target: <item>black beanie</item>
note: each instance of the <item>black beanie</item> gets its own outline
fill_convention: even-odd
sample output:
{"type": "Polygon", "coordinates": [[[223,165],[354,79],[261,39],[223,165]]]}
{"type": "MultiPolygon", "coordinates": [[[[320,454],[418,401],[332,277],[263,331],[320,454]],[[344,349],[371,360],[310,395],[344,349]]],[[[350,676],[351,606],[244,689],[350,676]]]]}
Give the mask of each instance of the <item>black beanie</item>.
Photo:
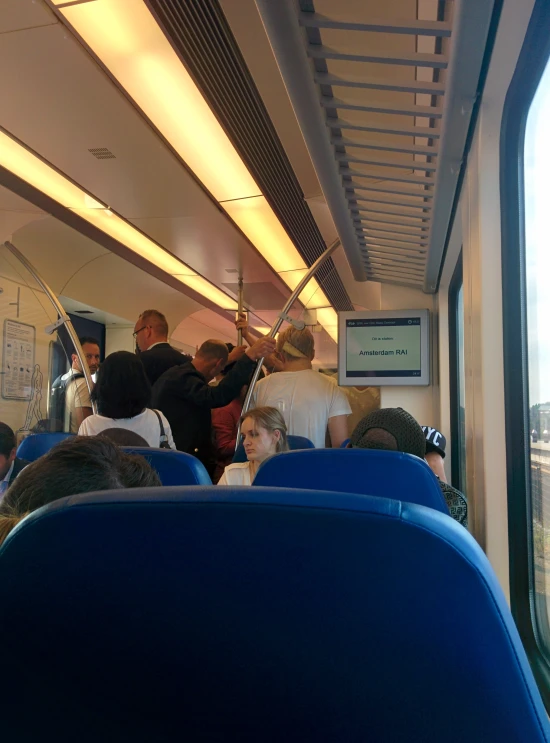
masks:
{"type": "Polygon", "coordinates": [[[401,408],[386,408],[371,412],[360,421],[353,432],[350,440],[352,447],[365,448],[374,448],[365,437],[368,431],[372,429],[381,429],[392,435],[396,439],[398,451],[411,454],[424,458],[426,450],[426,441],[425,436],[419,424],[408,412],[401,408]]]}

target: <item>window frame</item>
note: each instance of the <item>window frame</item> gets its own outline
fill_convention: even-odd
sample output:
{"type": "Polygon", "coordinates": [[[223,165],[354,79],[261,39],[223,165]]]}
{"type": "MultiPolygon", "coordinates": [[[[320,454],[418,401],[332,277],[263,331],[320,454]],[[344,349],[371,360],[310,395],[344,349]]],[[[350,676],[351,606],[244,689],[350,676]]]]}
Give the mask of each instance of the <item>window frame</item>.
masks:
{"type": "Polygon", "coordinates": [[[463,286],[463,262],[461,249],[449,286],[448,295],[449,356],[449,381],[450,403],[451,451],[451,481],[453,486],[464,492],[465,483],[461,483],[460,475],[461,471],[460,420],[459,412],[460,400],[459,390],[460,386],[460,370],[458,340],[458,298],[460,290],[463,286]]]}
{"type": "Polygon", "coordinates": [[[550,654],[545,654],[542,636],[550,647],[550,630],[546,612],[536,612],[537,598],[534,589],[534,567],[532,529],[529,403],[528,383],[529,379],[525,258],[526,259],[524,194],[524,152],[526,125],[532,102],[545,69],[550,62],[550,4],[545,0],[536,0],[515,71],[506,96],[503,112],[500,143],[500,165],[502,264],[504,380],[509,558],[510,595],[512,612],[546,707],[550,711],[550,654]]]}

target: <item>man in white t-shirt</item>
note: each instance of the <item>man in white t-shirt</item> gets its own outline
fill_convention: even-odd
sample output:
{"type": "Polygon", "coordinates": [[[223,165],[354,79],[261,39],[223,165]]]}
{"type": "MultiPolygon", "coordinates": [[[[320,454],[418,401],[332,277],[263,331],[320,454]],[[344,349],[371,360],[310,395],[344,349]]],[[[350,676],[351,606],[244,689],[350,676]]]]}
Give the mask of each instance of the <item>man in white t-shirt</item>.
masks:
{"type": "Polygon", "coordinates": [[[305,436],[318,448],[325,447],[327,429],[332,447],[338,448],[348,436],[347,423],[347,416],[352,412],[345,394],[326,376],[312,369],[312,361],[314,357],[314,337],[308,329],[300,330],[290,327],[278,335],[277,344],[277,356],[283,364],[283,370],[269,376],[257,383],[252,400],[252,407],[260,407],[269,406],[278,408],[284,417],[289,434],[305,436]]]}

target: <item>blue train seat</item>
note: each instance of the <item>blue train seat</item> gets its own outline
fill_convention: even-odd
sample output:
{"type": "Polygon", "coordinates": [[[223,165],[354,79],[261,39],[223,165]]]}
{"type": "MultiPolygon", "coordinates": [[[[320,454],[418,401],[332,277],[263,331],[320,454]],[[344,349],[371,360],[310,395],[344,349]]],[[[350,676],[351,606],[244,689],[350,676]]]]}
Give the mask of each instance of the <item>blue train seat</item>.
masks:
{"type": "Polygon", "coordinates": [[[1,711],[4,740],[54,740],[58,743],[220,741],[227,743],[318,742],[465,743],[541,743],[550,741],[549,722],[508,607],[489,562],[472,537],[455,522],[434,510],[395,500],[340,493],[268,488],[186,487],[104,492],[63,498],[31,514],[15,528],[0,549],[0,633],[3,638],[1,711]]]}
{"type": "Polygon", "coordinates": [[[17,450],[17,457],[30,461],[34,461],[46,453],[55,445],[69,437],[75,434],[63,432],[47,432],[49,433],[32,434],[23,439],[17,450]]]}
{"type": "Polygon", "coordinates": [[[450,514],[444,497],[435,477],[426,462],[413,455],[390,451],[359,449],[316,449],[309,451],[287,452],[275,455],[264,462],[258,471],[253,484],[257,486],[320,489],[394,498],[433,508],[445,514],[450,514]]]}
{"type": "Polygon", "coordinates": [[[213,485],[211,479],[202,462],[192,455],[177,450],[143,447],[121,447],[126,453],[138,454],[144,457],[158,473],[163,486],[213,485]]]}
{"type": "MultiPolygon", "coordinates": [[[[313,449],[314,445],[312,441],[305,437],[294,435],[288,435],[288,444],[290,450],[313,449]]],[[[246,462],[247,460],[243,444],[240,443],[233,458],[233,463],[240,462],[246,462]]]]}

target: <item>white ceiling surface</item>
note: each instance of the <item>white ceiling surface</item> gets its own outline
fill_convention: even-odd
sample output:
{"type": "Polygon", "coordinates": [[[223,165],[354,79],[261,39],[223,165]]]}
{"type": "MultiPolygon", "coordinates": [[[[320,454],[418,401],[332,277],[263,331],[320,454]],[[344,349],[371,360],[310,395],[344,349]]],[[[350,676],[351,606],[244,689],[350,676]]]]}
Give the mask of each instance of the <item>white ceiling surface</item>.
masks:
{"type": "MultiPolygon", "coordinates": [[[[227,269],[240,269],[246,282],[270,282],[286,297],[289,290],[214,204],[147,123],[45,5],[31,0],[1,0],[0,68],[17,70],[17,74],[0,75],[0,97],[11,104],[2,108],[0,124],[36,152],[218,286],[236,281],[236,274],[227,274],[227,269]],[[87,150],[105,146],[115,155],[115,159],[98,160],[87,150]]],[[[147,306],[156,306],[164,312],[179,335],[194,324],[180,325],[191,314],[205,308],[51,218],[20,229],[13,241],[36,265],[56,291],[130,321],[147,306]]],[[[192,331],[196,334],[206,325],[209,337],[227,335],[226,322],[211,310],[192,331]]],[[[0,208],[13,215],[5,224],[14,230],[26,219],[13,217],[14,210],[23,213],[27,207],[0,192],[0,208]]],[[[271,325],[274,312],[256,312],[271,325]]],[[[335,346],[326,336],[327,347],[332,346],[331,357],[335,354],[335,346]]]]}

